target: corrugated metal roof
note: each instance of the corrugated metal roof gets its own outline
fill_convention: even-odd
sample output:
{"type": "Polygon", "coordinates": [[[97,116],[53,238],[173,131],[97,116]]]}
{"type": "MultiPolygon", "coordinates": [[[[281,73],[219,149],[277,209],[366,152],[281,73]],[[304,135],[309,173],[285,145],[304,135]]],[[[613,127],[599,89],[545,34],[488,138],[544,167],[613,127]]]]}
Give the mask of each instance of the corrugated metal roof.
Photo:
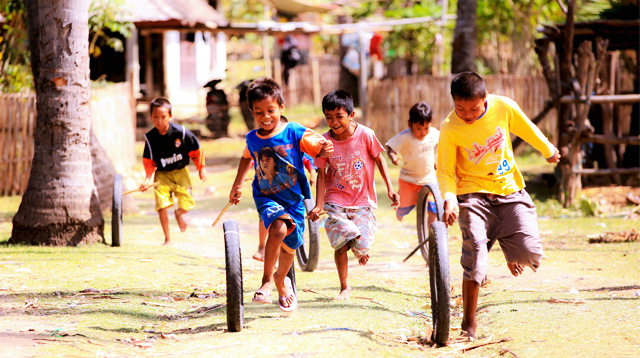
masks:
{"type": "Polygon", "coordinates": [[[161,27],[188,28],[197,28],[204,27],[213,29],[228,24],[223,15],[210,6],[206,0],[126,0],[127,18],[140,28],[161,27]]]}

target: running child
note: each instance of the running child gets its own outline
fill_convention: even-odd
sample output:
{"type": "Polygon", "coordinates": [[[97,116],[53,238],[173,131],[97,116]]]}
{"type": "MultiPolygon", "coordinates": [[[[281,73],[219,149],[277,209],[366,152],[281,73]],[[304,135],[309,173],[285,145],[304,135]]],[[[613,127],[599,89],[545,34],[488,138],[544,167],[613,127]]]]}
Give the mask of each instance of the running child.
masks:
{"type": "MultiPolygon", "coordinates": [[[[389,158],[394,165],[398,165],[400,161],[399,154],[403,162],[398,180],[399,188],[400,204],[396,211],[396,216],[399,221],[413,209],[417,203],[418,195],[424,185],[430,183],[437,183],[435,158],[439,134],[438,129],[432,127],[432,110],[426,102],[418,102],[412,106],[409,112],[408,128],[391,138],[386,144],[389,158]]],[[[430,192],[427,198],[428,219],[427,228],[437,219],[436,203],[433,196],[430,192]]]]}
{"type": "Polygon", "coordinates": [[[247,91],[249,106],[259,128],[248,133],[246,137],[246,146],[239,164],[237,175],[230,192],[229,200],[235,204],[240,202],[242,194],[242,186],[253,161],[255,170],[255,177],[252,183],[253,195],[258,213],[268,233],[265,248],[262,286],[254,293],[253,302],[271,303],[272,277],[279,294],[279,306],[284,311],[291,311],[297,308],[297,300],[290,281],[286,275],[293,262],[295,251],[303,242],[305,211],[303,199],[311,197],[308,181],[304,172],[303,152],[315,157],[333,152],[332,143],[317,133],[297,123],[287,123],[280,120],[281,114],[284,108],[284,101],[281,88],[274,80],[263,78],[253,81],[247,91]],[[279,266],[274,274],[277,260],[279,266]]]}
{"type": "Polygon", "coordinates": [[[334,256],[340,282],[340,292],[336,299],[350,300],[351,288],[348,283],[348,251],[352,250],[361,265],[366,265],[370,257],[370,252],[376,229],[376,217],[374,211],[378,206],[374,180],[376,165],[385,183],[393,206],[397,206],[399,202],[398,194],[393,189],[387,166],[383,156],[384,148],[371,129],[353,121],[355,115],[352,96],[344,90],[335,90],[324,96],[322,103],[322,108],[330,130],[324,134],[325,139],[333,143],[334,152],[327,157],[317,158],[315,162],[318,170],[316,205],[309,215],[312,220],[317,220],[322,210],[326,211],[328,218],[324,224],[330,242],[335,251],[334,256]]]}
{"type": "Polygon", "coordinates": [[[502,96],[487,94],[483,79],[475,73],[463,72],[454,77],[451,84],[451,93],[455,107],[442,124],[437,156],[438,168],[437,174],[444,203],[443,219],[447,225],[452,225],[458,218],[463,237],[461,260],[463,271],[462,293],[463,297],[462,335],[476,338],[476,311],[480,286],[487,274],[488,262],[488,252],[495,242],[499,242],[509,269],[514,276],[522,274],[526,265],[534,271],[540,266],[543,251],[538,231],[536,208],[526,190],[524,181],[515,161],[510,137],[512,133],[522,138],[543,154],[548,163],[557,163],[560,159],[559,152],[527,117],[513,100],[502,96]]]}
{"type": "Polygon", "coordinates": [[[191,184],[190,177],[187,167],[191,158],[199,172],[200,179],[204,182],[206,178],[205,160],[198,140],[189,130],[182,126],[171,122],[172,118],[172,106],[169,100],[160,96],[152,100],[150,104],[151,119],[155,127],[145,134],[145,145],[143,155],[143,161],[146,177],[139,189],[145,191],[153,185],[155,172],[155,181],[160,183],[154,188],[155,198],[155,208],[158,213],[165,238],[163,245],[170,244],[170,235],[167,210],[174,205],[173,196],[178,199],[178,209],[173,212],[182,233],[186,230],[187,224],[183,216],[196,205],[191,193],[191,184]]]}

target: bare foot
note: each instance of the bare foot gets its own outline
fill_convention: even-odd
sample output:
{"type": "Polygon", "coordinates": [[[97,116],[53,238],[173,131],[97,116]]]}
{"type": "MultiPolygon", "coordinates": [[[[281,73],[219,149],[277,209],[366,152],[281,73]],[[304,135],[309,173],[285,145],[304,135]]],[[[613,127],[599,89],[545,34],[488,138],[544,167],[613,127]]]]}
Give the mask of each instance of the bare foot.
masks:
{"type": "Polygon", "coordinates": [[[369,259],[369,255],[368,254],[359,258],[359,264],[362,265],[366,265],[369,259]]]}
{"type": "Polygon", "coordinates": [[[347,286],[347,288],[341,290],[339,294],[335,299],[336,300],[350,300],[350,296],[351,288],[350,286],[347,286]]]}
{"type": "Polygon", "coordinates": [[[475,330],[462,330],[461,333],[461,337],[465,337],[469,338],[470,341],[472,341],[476,339],[475,330]]]}
{"type": "Polygon", "coordinates": [[[464,321],[461,324],[461,336],[470,338],[472,340],[476,339],[476,326],[475,324],[471,325],[467,325],[464,321]]]}
{"type": "Polygon", "coordinates": [[[179,209],[174,211],[175,217],[178,224],[181,232],[184,232],[187,228],[187,224],[183,217],[183,216],[185,212],[181,209],[179,209]]]}
{"type": "Polygon", "coordinates": [[[272,290],[272,282],[270,281],[265,283],[256,291],[259,292],[268,293],[270,294],[272,290]]]}
{"type": "Polygon", "coordinates": [[[163,244],[162,244],[163,246],[168,245],[170,244],[170,240],[169,238],[165,238],[165,240],[163,244]]]}
{"type": "Polygon", "coordinates": [[[264,247],[262,250],[258,250],[252,257],[254,259],[258,261],[263,262],[264,260],[264,247]]]}
{"type": "Polygon", "coordinates": [[[518,276],[523,273],[524,269],[524,266],[521,265],[517,262],[510,262],[512,263],[508,263],[508,267],[511,272],[513,276],[518,276]]]}

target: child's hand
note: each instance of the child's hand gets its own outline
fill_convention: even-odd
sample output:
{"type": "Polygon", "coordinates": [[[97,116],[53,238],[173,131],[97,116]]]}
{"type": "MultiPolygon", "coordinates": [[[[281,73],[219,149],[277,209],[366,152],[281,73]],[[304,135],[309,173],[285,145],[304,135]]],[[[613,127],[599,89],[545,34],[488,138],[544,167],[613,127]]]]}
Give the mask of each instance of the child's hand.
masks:
{"type": "Polygon", "coordinates": [[[398,165],[399,161],[399,160],[398,156],[394,153],[389,152],[389,157],[391,161],[394,165],[398,165]]]}
{"type": "Polygon", "coordinates": [[[202,182],[205,182],[207,178],[207,173],[205,168],[203,166],[203,168],[199,170],[199,176],[202,182]]]}
{"type": "Polygon", "coordinates": [[[146,180],[140,185],[139,190],[142,192],[144,192],[149,189],[152,185],[152,183],[150,181],[146,180]]]}
{"type": "Polygon", "coordinates": [[[326,138],[322,144],[322,148],[318,155],[318,157],[328,157],[334,150],[332,141],[328,140],[327,141],[326,138]]]}
{"type": "Polygon", "coordinates": [[[235,205],[236,205],[240,202],[242,194],[242,192],[241,188],[232,188],[232,189],[229,196],[229,202],[231,202],[235,205]]]}
{"type": "Polygon", "coordinates": [[[388,194],[389,197],[392,202],[391,207],[392,205],[395,209],[396,208],[399,206],[399,201],[400,197],[399,194],[394,191],[390,191],[388,194]]]}
{"type": "Polygon", "coordinates": [[[307,218],[313,221],[317,221],[321,215],[322,209],[321,207],[315,206],[307,216],[307,218]]]}
{"type": "Polygon", "coordinates": [[[457,203],[452,200],[448,200],[444,202],[444,207],[443,220],[447,226],[452,226],[457,219],[459,214],[459,207],[457,203]]]}
{"type": "Polygon", "coordinates": [[[312,187],[316,186],[315,185],[315,179],[311,177],[307,180],[309,181],[309,185],[312,187]]]}
{"type": "Polygon", "coordinates": [[[553,156],[545,160],[549,163],[558,163],[560,160],[561,156],[557,148],[556,148],[553,156]]]}

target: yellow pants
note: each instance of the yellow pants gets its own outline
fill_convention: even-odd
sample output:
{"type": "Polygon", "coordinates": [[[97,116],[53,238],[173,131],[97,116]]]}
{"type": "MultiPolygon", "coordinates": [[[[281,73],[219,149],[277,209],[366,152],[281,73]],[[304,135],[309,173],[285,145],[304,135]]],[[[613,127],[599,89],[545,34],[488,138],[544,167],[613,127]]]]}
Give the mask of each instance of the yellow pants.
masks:
{"type": "Polygon", "coordinates": [[[164,208],[174,206],[173,195],[178,199],[178,207],[184,210],[189,211],[195,206],[195,202],[190,192],[191,186],[190,176],[187,167],[168,172],[160,171],[156,171],[155,176],[155,181],[159,181],[161,183],[155,187],[155,206],[156,212],[164,208]]]}

